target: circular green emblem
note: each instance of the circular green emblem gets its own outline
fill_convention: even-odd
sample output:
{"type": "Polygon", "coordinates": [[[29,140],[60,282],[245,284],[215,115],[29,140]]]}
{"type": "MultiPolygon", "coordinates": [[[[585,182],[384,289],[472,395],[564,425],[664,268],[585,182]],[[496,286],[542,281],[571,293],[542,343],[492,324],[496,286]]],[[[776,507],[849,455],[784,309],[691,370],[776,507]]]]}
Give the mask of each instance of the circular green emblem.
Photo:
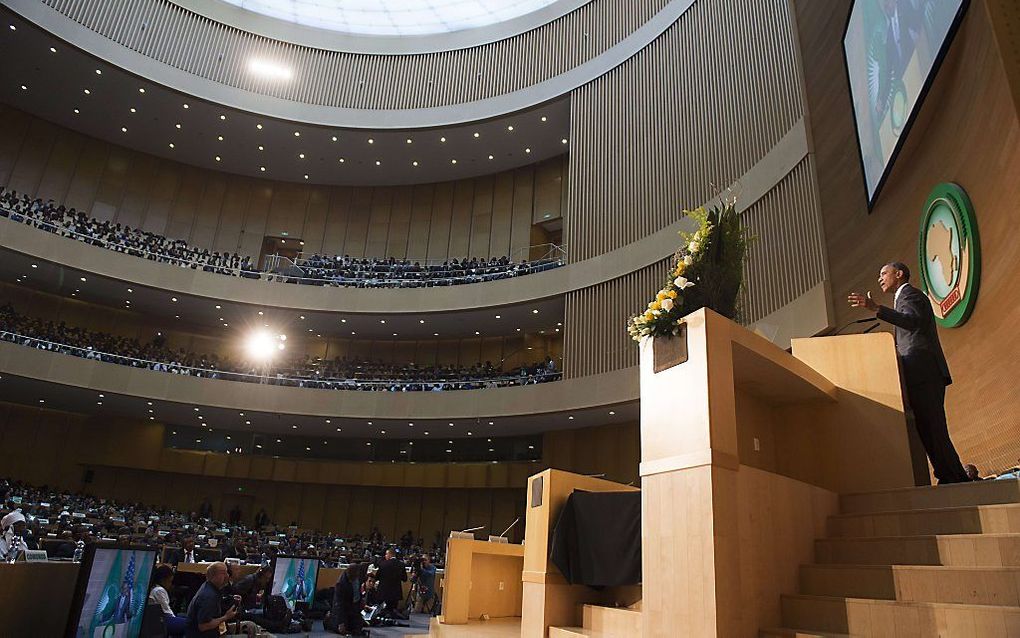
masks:
{"type": "Polygon", "coordinates": [[[980,274],[980,251],[976,220],[970,199],[961,187],[952,183],[943,183],[936,186],[926,201],[922,218],[918,245],[921,287],[930,299],[936,319],[940,325],[947,328],[962,325],[969,318],[977,298],[980,274]]]}

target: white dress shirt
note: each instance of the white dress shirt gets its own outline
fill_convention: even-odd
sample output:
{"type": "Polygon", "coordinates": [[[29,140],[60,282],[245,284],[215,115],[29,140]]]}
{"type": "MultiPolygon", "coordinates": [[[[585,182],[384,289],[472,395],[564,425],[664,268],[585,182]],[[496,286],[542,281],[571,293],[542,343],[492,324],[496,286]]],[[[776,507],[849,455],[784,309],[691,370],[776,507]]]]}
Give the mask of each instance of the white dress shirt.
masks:
{"type": "Polygon", "coordinates": [[[904,287],[908,285],[908,282],[905,282],[899,286],[896,291],[894,297],[894,309],[900,295],[904,287]]]}

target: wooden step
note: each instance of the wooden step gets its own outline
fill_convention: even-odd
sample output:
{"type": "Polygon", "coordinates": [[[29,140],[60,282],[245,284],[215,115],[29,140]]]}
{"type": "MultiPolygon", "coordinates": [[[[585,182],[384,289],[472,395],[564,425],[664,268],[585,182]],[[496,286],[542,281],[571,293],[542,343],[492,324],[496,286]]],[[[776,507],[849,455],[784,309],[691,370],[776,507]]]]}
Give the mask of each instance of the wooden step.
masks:
{"type": "Polygon", "coordinates": [[[934,636],[941,638],[1003,638],[1020,636],[1020,608],[1008,606],[974,605],[906,602],[853,598],[800,595],[782,596],[782,617],[784,626],[803,630],[840,633],[877,638],[926,638],[934,636]]]}
{"type": "Polygon", "coordinates": [[[995,567],[1020,566],[1020,534],[960,534],[950,535],[839,538],[819,539],[815,541],[816,562],[821,564],[894,565],[988,566],[995,567]]]}
{"type": "Polygon", "coordinates": [[[850,638],[848,634],[839,634],[827,632],[821,632],[809,631],[785,628],[775,628],[773,629],[767,629],[759,631],[759,638],[850,638]]]}
{"type": "Polygon", "coordinates": [[[614,638],[609,634],[595,630],[581,627],[549,627],[549,638],[614,638]]]}
{"type": "Polygon", "coordinates": [[[603,632],[606,637],[620,638],[628,638],[641,635],[641,612],[625,608],[616,608],[585,604],[583,608],[583,628],[603,632]]]}
{"type": "Polygon", "coordinates": [[[961,567],[902,565],[820,565],[802,565],[800,572],[800,593],[812,595],[893,600],[904,602],[925,602],[981,605],[1020,606],[1020,567],[961,567]]]}
{"type": "Polygon", "coordinates": [[[844,514],[942,508],[962,506],[985,505],[1009,503],[1020,503],[1020,480],[990,480],[938,486],[913,487],[871,492],[845,494],[840,496],[840,511],[844,514]]]}
{"type": "Polygon", "coordinates": [[[829,517],[827,522],[828,536],[833,537],[904,536],[950,534],[1011,533],[1020,533],[1020,503],[978,505],[932,509],[890,511],[886,512],[842,514],[829,517]]]}

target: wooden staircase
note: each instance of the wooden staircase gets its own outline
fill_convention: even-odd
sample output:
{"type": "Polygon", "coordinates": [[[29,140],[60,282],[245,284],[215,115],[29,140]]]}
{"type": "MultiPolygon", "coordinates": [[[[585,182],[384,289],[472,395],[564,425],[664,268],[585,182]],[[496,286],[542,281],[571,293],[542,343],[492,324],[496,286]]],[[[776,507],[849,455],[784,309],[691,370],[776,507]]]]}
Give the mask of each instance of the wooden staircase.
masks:
{"type": "Polygon", "coordinates": [[[640,602],[627,608],[608,607],[588,604],[583,605],[583,627],[549,627],[549,638],[634,638],[641,635],[641,619],[640,602]]]}
{"type": "Polygon", "coordinates": [[[840,499],[840,514],[828,518],[826,538],[815,540],[815,563],[801,566],[799,593],[781,597],[783,628],[760,631],[760,636],[770,638],[797,638],[844,636],[973,638],[1020,637],[1020,481],[1006,480],[844,495],[840,499]]]}

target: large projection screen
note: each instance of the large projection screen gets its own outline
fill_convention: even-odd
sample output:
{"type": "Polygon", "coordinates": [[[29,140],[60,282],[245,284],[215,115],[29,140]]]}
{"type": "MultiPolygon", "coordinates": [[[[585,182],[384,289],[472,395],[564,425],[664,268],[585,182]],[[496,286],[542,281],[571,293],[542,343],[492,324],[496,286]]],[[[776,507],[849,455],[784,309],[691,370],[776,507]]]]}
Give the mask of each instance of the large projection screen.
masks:
{"type": "Polygon", "coordinates": [[[966,8],[969,0],[854,0],[842,42],[856,123],[857,135],[869,206],[873,204],[946,50],[958,23],[966,8]]]}

